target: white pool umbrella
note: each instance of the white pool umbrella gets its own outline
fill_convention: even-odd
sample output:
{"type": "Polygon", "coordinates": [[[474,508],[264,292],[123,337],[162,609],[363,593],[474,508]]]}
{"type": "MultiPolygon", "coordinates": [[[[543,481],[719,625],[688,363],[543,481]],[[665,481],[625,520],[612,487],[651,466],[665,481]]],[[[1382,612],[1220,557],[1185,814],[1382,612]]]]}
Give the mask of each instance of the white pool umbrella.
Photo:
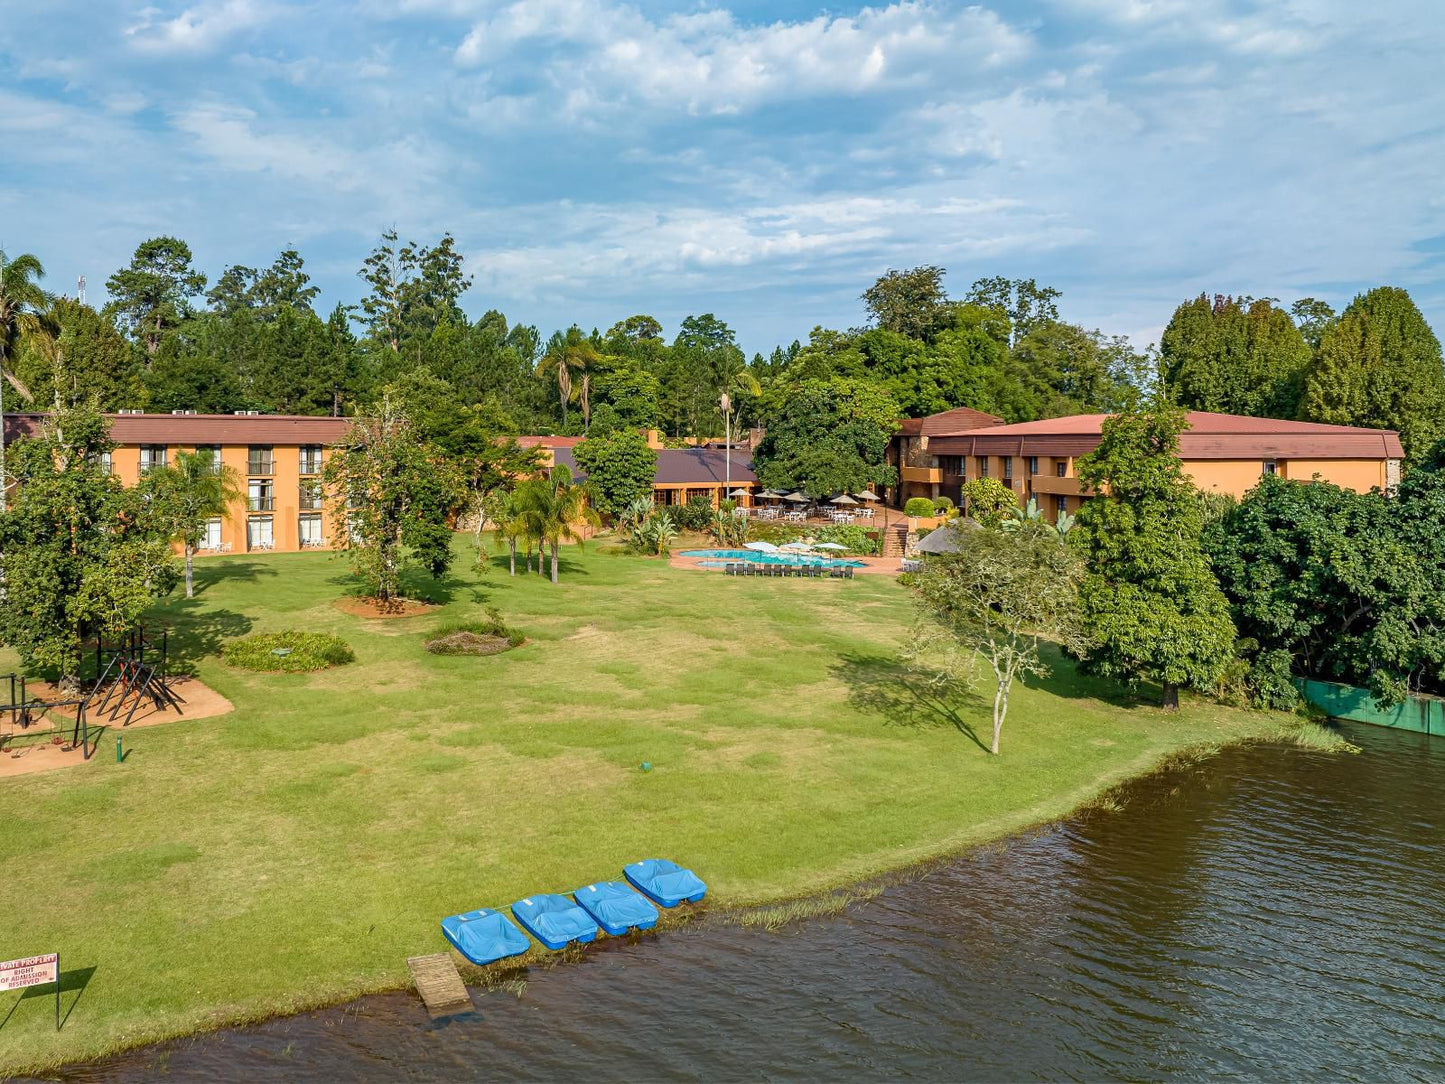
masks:
{"type": "Polygon", "coordinates": [[[849,547],[841,544],[829,542],[817,544],[815,548],[822,550],[845,550],[849,547]]]}
{"type": "Polygon", "coordinates": [[[779,548],[774,544],[762,541],[757,541],[744,544],[745,548],[751,550],[759,552],[778,552],[779,548]]]}

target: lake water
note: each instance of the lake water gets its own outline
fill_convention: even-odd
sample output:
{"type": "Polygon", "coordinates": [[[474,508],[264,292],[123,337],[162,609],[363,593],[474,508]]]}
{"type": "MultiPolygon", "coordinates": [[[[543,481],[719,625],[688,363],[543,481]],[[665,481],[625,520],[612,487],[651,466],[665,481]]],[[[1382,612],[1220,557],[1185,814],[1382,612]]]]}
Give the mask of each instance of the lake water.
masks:
{"type": "Polygon", "coordinates": [[[1438,1080],[1445,1076],[1445,740],[1362,727],[1347,730],[1360,755],[1330,755],[1270,747],[1245,747],[1132,786],[1120,812],[1093,813],[944,866],[831,918],[811,920],[774,933],[714,924],[595,947],[577,964],[530,972],[524,991],[477,993],[478,1013],[432,1023],[412,994],[379,995],[345,1007],[167,1044],[58,1074],[69,1081],[244,1079],[248,1081],[568,1079],[1156,1079],[1221,1075],[1245,1079],[1438,1080]]]}

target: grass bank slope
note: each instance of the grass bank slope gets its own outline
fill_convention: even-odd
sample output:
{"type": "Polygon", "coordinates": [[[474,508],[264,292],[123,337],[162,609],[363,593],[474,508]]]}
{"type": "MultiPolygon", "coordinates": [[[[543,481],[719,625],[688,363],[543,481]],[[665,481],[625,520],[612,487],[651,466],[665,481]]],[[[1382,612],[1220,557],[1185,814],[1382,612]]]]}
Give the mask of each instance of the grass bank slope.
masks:
{"type": "Polygon", "coordinates": [[[60,950],[67,975],[65,1030],[56,1035],[47,990],[0,1004],[0,1070],[79,1058],[204,1027],[309,1006],[405,982],[404,956],[443,949],[440,916],[617,876],[626,861],[665,855],[696,867],[722,904],[794,897],[957,848],[1053,816],[1187,744],[1240,738],[1268,724],[1263,717],[1197,704],[1172,715],[1127,703],[1063,665],[1045,686],[1016,691],[998,759],[983,751],[988,705],[968,696],[942,701],[911,681],[894,660],[911,615],[906,593],[887,577],[839,581],[733,579],[590,549],[564,553],[561,585],[506,574],[505,561],[416,588],[445,605],[419,616],[381,621],[349,616],[334,605],[352,582],[343,561],[318,554],[239,556],[198,563],[199,597],[158,605],[152,623],[170,625],[173,647],[237,710],[219,719],[177,723],[127,735],[130,759],[118,766],[106,745],[88,766],[0,781],[5,957],[60,950]],[[258,674],[227,668],[216,653],[228,637],[290,628],[336,633],[356,649],[357,662],[316,674],[258,674]],[[490,605],[529,638],[524,647],[490,658],[434,656],[422,649],[427,632],[480,615],[490,605]]]}

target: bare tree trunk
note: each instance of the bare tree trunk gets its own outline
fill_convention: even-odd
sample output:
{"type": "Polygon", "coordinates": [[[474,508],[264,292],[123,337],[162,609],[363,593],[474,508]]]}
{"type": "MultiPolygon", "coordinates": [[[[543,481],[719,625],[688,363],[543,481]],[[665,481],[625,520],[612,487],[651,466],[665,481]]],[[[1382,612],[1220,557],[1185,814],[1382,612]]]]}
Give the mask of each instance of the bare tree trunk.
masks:
{"type": "Polygon", "coordinates": [[[185,583],[186,597],[189,599],[194,597],[193,559],[195,550],[189,541],[184,544],[185,566],[185,583]]]}
{"type": "Polygon", "coordinates": [[[551,583],[556,584],[559,582],[558,569],[558,552],[559,548],[558,543],[554,542],[550,544],[550,554],[551,558],[550,571],[551,583]]]}
{"type": "Polygon", "coordinates": [[[1179,707],[1179,687],[1177,683],[1170,683],[1166,682],[1163,686],[1163,696],[1162,698],[1163,706],[1166,710],[1177,711],[1179,707]]]}
{"type": "Polygon", "coordinates": [[[512,577],[516,577],[516,559],[517,547],[515,538],[508,539],[509,549],[509,572],[512,577]]]}
{"type": "Polygon", "coordinates": [[[1000,680],[997,684],[993,707],[993,725],[991,751],[992,755],[998,755],[1000,734],[1007,710],[1007,702],[1008,696],[1004,682],[1000,680]]]}

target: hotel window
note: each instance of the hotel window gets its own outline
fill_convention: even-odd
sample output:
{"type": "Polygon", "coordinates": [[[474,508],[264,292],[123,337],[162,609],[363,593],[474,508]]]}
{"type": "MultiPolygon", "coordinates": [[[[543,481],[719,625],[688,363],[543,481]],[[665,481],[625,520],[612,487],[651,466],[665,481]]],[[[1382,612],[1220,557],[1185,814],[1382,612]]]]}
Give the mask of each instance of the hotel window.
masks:
{"type": "Polygon", "coordinates": [[[222,543],[222,520],[218,518],[211,518],[206,521],[204,533],[200,548],[209,551],[220,551],[222,543]]]}
{"type": "Polygon", "coordinates": [[[1057,477],[1062,478],[1067,476],[1067,459],[1058,459],[1055,464],[1057,477]]]}
{"type": "Polygon", "coordinates": [[[271,446],[250,446],[248,453],[248,475],[273,475],[273,451],[271,446]]]}
{"type": "Polygon", "coordinates": [[[1276,475],[1279,473],[1277,461],[1273,460],[1264,460],[1262,466],[1262,475],[1276,475]]]}
{"type": "Polygon", "coordinates": [[[320,445],[301,445],[299,453],[299,472],[303,475],[313,475],[321,473],[322,467],[322,449],[320,445]]]}
{"type": "Polygon", "coordinates": [[[195,450],[196,455],[208,454],[212,474],[220,474],[222,463],[220,445],[210,444],[212,445],[196,445],[195,450]]]}
{"type": "Polygon", "coordinates": [[[299,489],[299,508],[303,511],[318,511],[322,509],[322,491],[319,483],[311,480],[302,480],[299,489]]]}
{"type": "Polygon", "coordinates": [[[1067,496],[1060,495],[1055,497],[1055,506],[1056,516],[1060,516],[1067,513],[1067,496]]]}
{"type": "Polygon", "coordinates": [[[313,547],[322,545],[322,518],[320,514],[302,514],[299,518],[299,542],[304,547],[313,547]]]}
{"type": "Polygon", "coordinates": [[[248,509],[253,512],[273,510],[274,505],[273,486],[271,480],[261,479],[250,479],[248,483],[248,509]]]}
{"type": "Polygon", "coordinates": [[[976,456],[977,468],[977,477],[981,478],[985,478],[989,476],[988,465],[988,456],[976,456]]]}
{"type": "Polygon", "coordinates": [[[1039,474],[1039,465],[1037,456],[1029,456],[1027,459],[1028,472],[1031,476],[1039,474]]]}
{"type": "Polygon", "coordinates": [[[112,452],[106,451],[100,454],[100,467],[106,474],[113,473],[113,459],[112,452]]]}
{"type": "Polygon", "coordinates": [[[960,475],[964,473],[963,456],[939,456],[938,461],[942,473],[948,475],[960,475]]]}
{"type": "Polygon", "coordinates": [[[248,549],[255,550],[269,550],[274,548],[273,520],[271,516],[254,516],[248,518],[248,549]]]}
{"type": "Polygon", "coordinates": [[[1003,479],[1006,481],[1011,481],[1013,476],[1013,456],[1006,456],[1002,458],[1003,472],[1003,479]]]}
{"type": "Polygon", "coordinates": [[[150,470],[166,466],[166,445],[144,444],[140,446],[140,471],[144,473],[150,470]]]}

